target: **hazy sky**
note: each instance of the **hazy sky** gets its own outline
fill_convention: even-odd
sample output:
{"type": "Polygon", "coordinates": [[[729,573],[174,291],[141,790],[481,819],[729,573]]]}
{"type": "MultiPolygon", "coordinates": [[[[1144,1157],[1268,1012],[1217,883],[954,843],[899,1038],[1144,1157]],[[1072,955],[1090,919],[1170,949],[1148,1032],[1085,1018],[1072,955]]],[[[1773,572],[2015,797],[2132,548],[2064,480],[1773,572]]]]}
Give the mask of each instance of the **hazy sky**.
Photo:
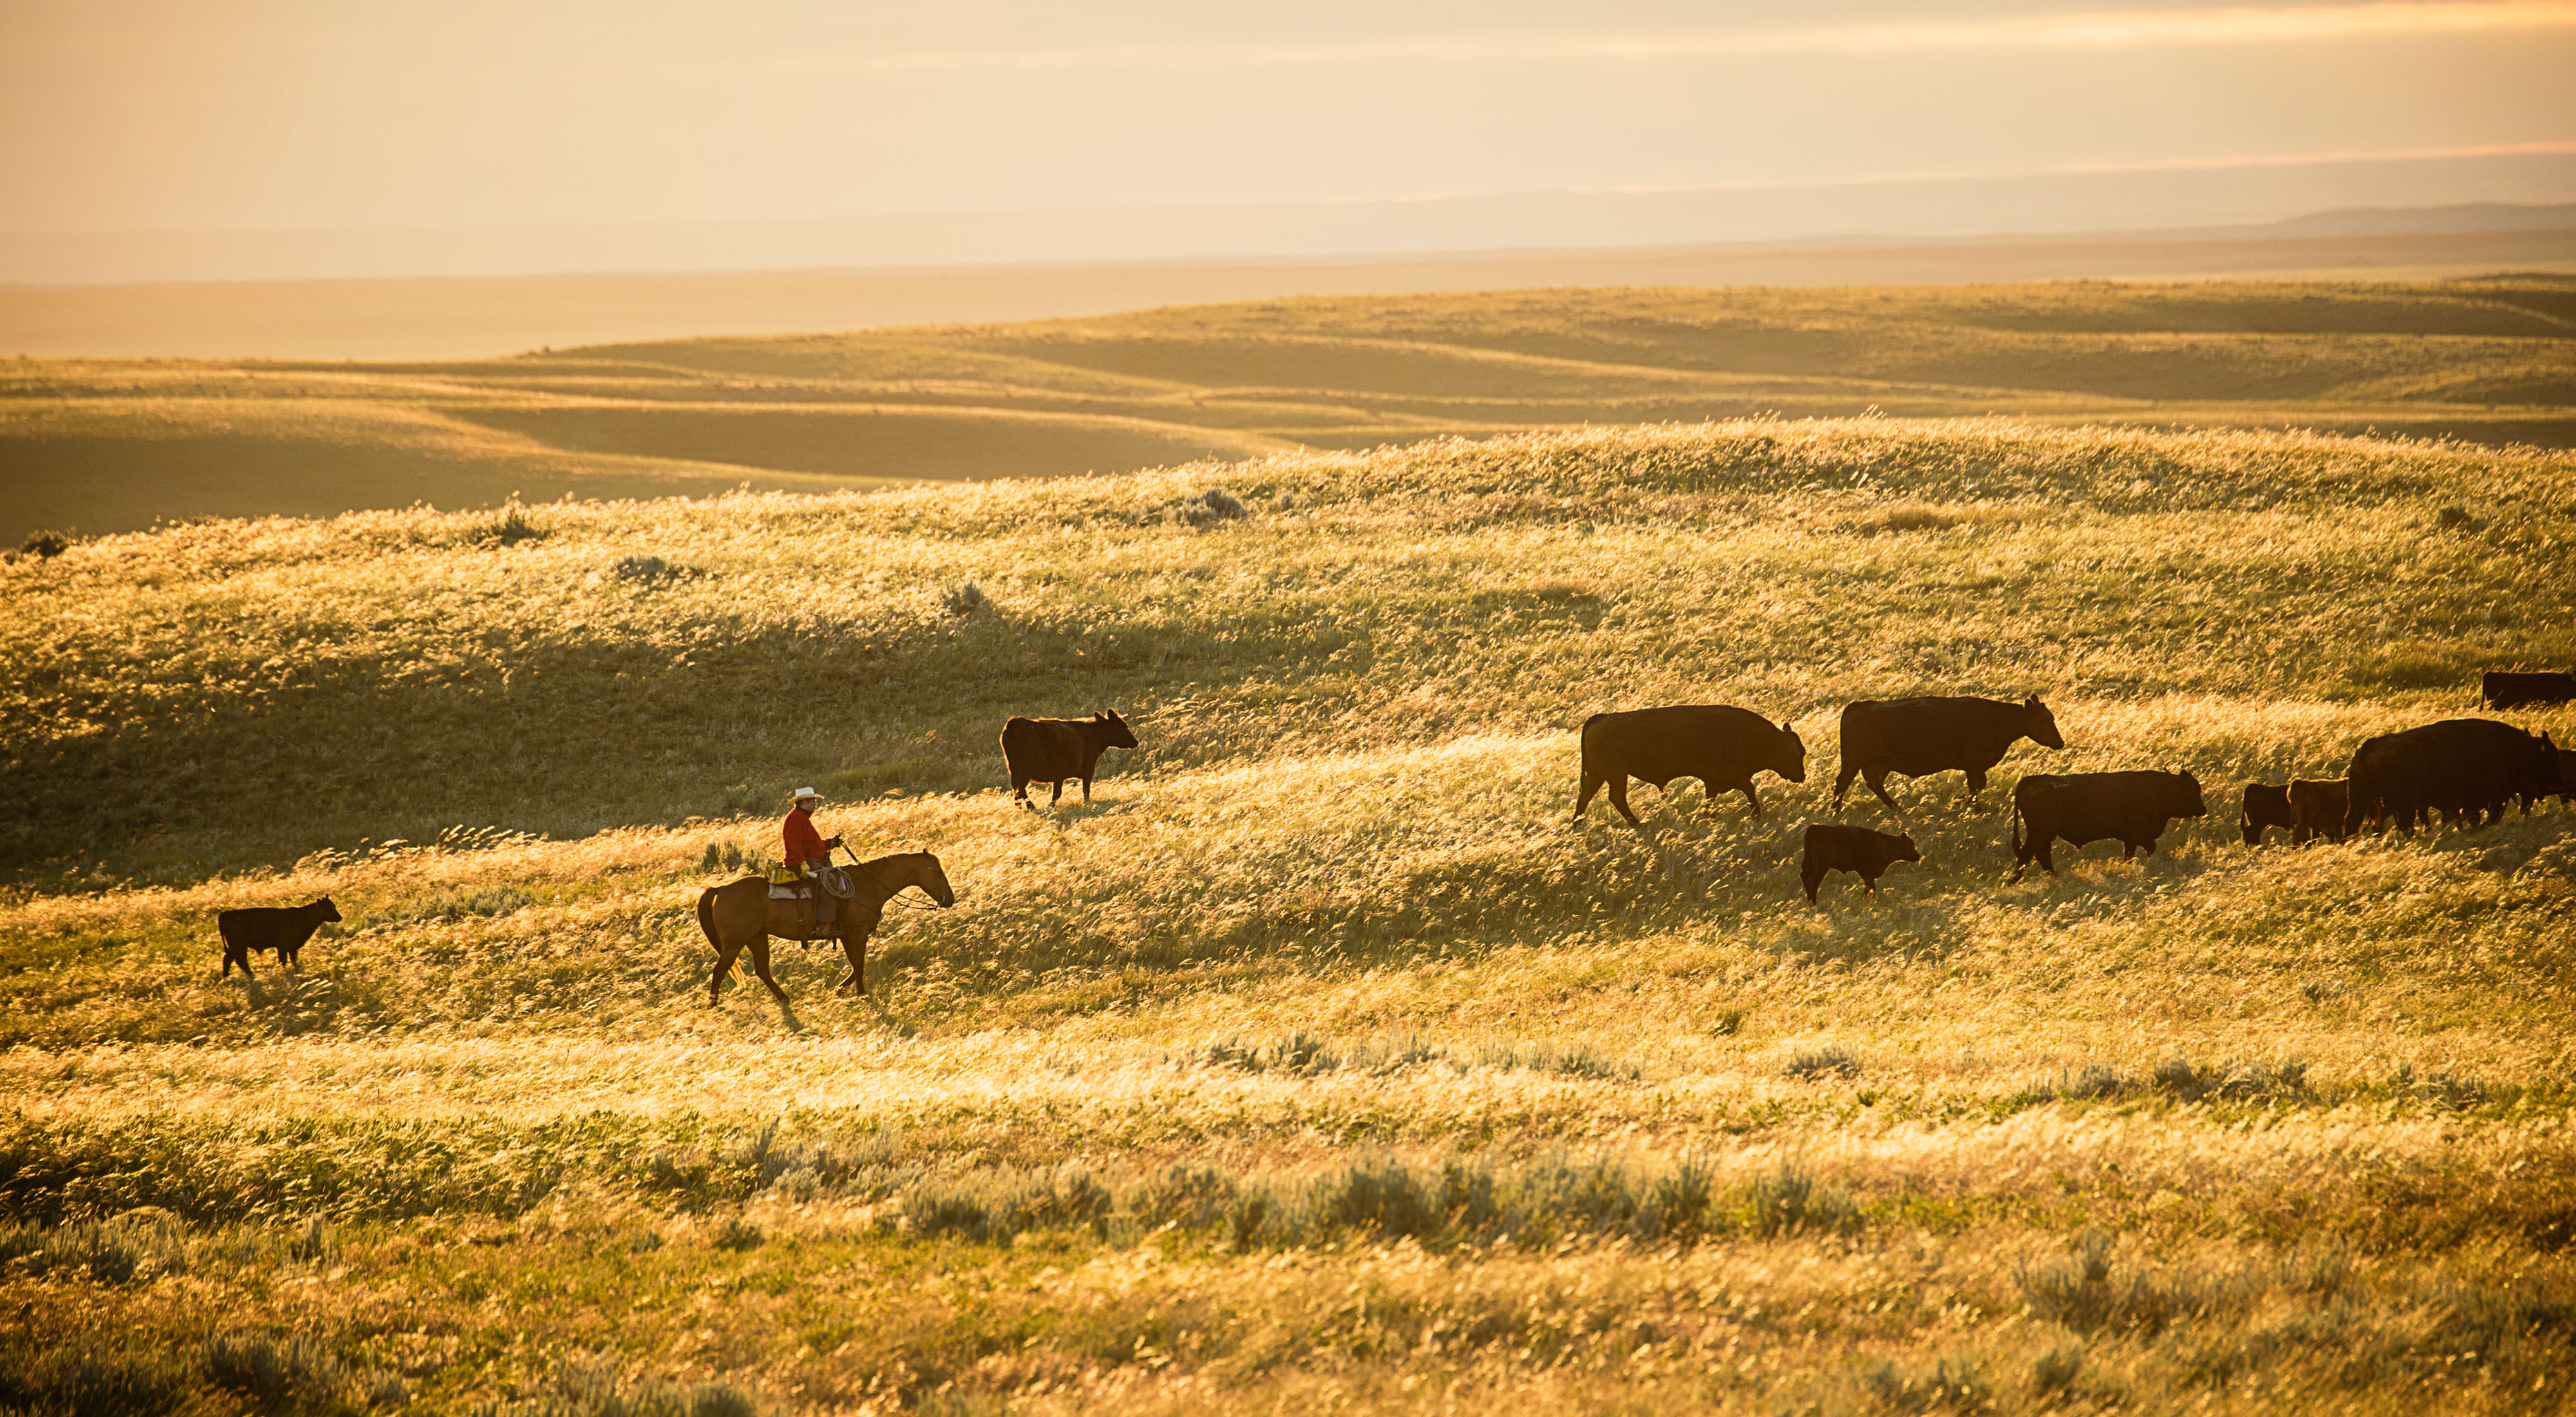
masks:
{"type": "Polygon", "coordinates": [[[31,232],[753,220],[901,213],[1380,199],[1499,192],[1660,189],[2213,164],[2336,155],[2576,150],[2576,3],[2533,0],[2274,6],[1887,3],[1873,0],[1773,5],[1630,0],[1544,5],[1507,0],[1344,0],[1253,8],[1193,0],[892,4],[333,0],[0,0],[0,229],[31,232]]]}

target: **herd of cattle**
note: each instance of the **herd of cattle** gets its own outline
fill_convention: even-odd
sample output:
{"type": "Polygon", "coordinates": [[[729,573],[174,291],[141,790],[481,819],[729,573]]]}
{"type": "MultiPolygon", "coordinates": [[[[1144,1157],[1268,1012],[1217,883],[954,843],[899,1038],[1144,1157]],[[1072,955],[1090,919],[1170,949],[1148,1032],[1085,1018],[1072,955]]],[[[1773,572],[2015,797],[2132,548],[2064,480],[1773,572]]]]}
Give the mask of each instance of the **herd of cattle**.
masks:
{"type": "MultiPolygon", "coordinates": [[[[2576,786],[2576,755],[2507,722],[2460,718],[2373,738],[2359,746],[2343,779],[2246,784],[2243,797],[2244,840],[2256,845],[2270,826],[2288,829],[2296,841],[2342,840],[2367,828],[2394,827],[2409,835],[2436,811],[2452,824],[2494,822],[2517,800],[2527,812],[2548,795],[2566,798],[2576,786]]],[[[1578,820],[1599,788],[1633,826],[1625,785],[1631,778],[1663,787],[1676,780],[1699,779],[1713,808],[1720,792],[1741,791],[1757,819],[1762,809],[1752,775],[1767,770],[1792,783],[1805,781],[1805,746],[1793,729],[1741,708],[1685,705],[1596,715],[1582,726],[1578,820]]],[[[2003,755],[2023,737],[2052,750],[2066,746],[2051,711],[2035,694],[2017,703],[1969,697],[1927,697],[1852,703],[1840,715],[1842,766],[1832,801],[1838,811],[1856,776],[1893,810],[1884,779],[1962,770],[1972,804],[2003,755]]],[[[2173,820],[2208,816],[2201,783],[2187,770],[2025,775],[2014,790],[2012,843],[2018,881],[2033,860],[2055,875],[2053,845],[2119,840],[2125,859],[2149,853],[2173,820]]],[[[1922,860],[1911,836],[1816,822],[1804,834],[1801,880],[1812,902],[1825,874],[1850,870],[1870,888],[1893,863],[1922,860]]],[[[2566,674],[2490,674],[2486,702],[2499,708],[2576,700],[2576,679],[2566,674]]]]}

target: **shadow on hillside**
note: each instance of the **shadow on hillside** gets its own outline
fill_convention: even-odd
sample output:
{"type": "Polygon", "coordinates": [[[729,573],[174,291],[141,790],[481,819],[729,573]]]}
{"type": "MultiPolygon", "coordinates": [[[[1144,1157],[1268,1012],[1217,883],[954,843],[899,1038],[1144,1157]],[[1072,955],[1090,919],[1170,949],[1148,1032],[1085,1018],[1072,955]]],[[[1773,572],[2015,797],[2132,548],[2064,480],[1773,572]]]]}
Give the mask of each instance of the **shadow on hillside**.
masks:
{"type": "MultiPolygon", "coordinates": [[[[1114,703],[1145,709],[1181,690],[1202,695],[1305,679],[1342,645],[1292,632],[1219,646],[1205,634],[1134,622],[1087,634],[993,615],[950,624],[823,631],[716,617],[665,629],[686,651],[630,637],[599,643],[577,632],[493,627],[430,681],[410,662],[314,658],[190,703],[151,698],[107,732],[54,738],[47,751],[0,763],[0,796],[19,805],[0,827],[0,884],[46,887],[71,868],[131,883],[185,884],[244,867],[283,868],[308,853],[391,839],[430,840],[458,822],[571,839],[616,826],[734,815],[782,801],[791,780],[847,776],[883,759],[921,767],[920,781],[870,778],[879,791],[949,791],[1008,783],[993,737],[1008,716],[1114,703]],[[102,794],[99,782],[150,782],[149,794],[102,794]],[[348,791],[355,766],[389,790],[348,791]],[[1122,651],[1107,657],[1082,652],[1112,634],[1122,651]]],[[[1229,746],[1226,725],[1189,720],[1169,726],[1183,741],[1147,739],[1160,764],[1188,766],[1229,746]]],[[[1089,806],[1058,809],[1067,822],[1129,811],[1114,763],[1089,806]]]]}

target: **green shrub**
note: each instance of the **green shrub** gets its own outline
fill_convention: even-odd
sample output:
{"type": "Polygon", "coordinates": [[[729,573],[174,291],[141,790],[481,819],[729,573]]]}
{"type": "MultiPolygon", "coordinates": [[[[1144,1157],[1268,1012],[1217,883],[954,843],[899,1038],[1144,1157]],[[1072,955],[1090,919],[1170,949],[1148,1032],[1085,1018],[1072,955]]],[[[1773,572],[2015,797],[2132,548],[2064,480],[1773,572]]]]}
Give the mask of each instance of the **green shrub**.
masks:
{"type": "Polygon", "coordinates": [[[1858,1076],[1862,1070],[1859,1061],[1843,1048],[1830,1047],[1799,1052],[1781,1069],[1785,1076],[1804,1081],[1814,1081],[1826,1078],[1848,1078],[1858,1076]]]}

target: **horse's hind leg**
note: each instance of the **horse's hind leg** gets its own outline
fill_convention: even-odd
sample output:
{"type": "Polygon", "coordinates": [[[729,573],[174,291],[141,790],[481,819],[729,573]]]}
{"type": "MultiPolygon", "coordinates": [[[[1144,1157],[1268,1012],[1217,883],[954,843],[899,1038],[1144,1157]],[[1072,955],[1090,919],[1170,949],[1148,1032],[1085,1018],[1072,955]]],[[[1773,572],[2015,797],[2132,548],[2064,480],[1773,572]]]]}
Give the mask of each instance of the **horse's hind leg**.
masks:
{"type": "Polygon", "coordinates": [[[783,990],[775,981],[771,973],[769,937],[764,933],[752,942],[750,950],[753,967],[757,976],[769,989],[783,1008],[788,1007],[789,1001],[783,990]]]}
{"type": "Polygon", "coordinates": [[[719,947],[717,962],[710,979],[710,1004],[715,1004],[719,1001],[721,988],[741,949],[740,944],[729,942],[719,947]]]}

